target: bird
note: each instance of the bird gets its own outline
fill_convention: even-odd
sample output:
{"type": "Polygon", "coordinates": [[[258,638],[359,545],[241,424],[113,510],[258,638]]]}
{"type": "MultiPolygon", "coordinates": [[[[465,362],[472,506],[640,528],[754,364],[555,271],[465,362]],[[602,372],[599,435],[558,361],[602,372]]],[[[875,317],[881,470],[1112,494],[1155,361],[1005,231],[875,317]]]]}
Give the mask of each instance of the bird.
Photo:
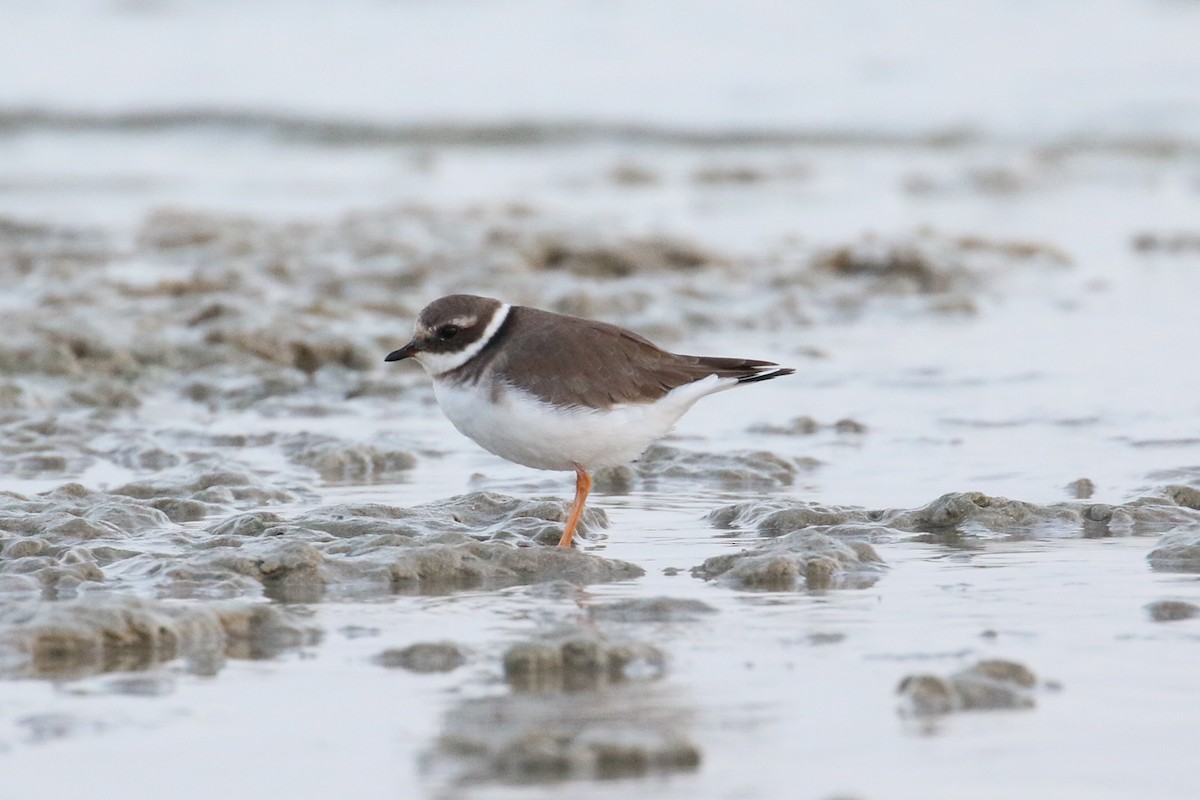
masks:
{"type": "Polygon", "coordinates": [[[682,355],[666,351],[636,333],[611,324],[467,294],[451,294],[432,301],[418,315],[411,340],[385,357],[387,363],[413,358],[432,379],[436,401],[455,428],[484,449],[504,459],[533,469],[576,472],[576,492],[558,546],[570,548],[592,485],[592,471],[635,461],[651,444],[668,433],[680,417],[702,396],[791,374],[796,370],[763,360],[682,355]]]}

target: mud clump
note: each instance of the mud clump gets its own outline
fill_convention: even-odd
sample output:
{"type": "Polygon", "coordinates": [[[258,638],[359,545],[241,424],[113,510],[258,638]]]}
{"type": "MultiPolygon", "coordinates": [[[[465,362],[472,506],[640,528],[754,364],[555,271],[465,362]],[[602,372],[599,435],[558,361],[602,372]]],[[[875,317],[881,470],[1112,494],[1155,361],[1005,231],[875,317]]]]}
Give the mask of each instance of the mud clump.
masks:
{"type": "Polygon", "coordinates": [[[1087,478],[1080,478],[1070,483],[1065,487],[1068,494],[1072,497],[1083,500],[1090,499],[1095,493],[1096,487],[1093,481],[1087,478]]]}
{"type": "Polygon", "coordinates": [[[798,416],[793,418],[785,424],[759,423],[749,427],[747,432],[778,435],[802,436],[815,435],[823,426],[815,419],[809,416],[798,416]]]}
{"type": "Polygon", "coordinates": [[[277,326],[265,329],[212,329],[205,335],[205,343],[212,346],[224,346],[236,353],[263,362],[294,368],[310,378],[325,367],[335,366],[354,371],[366,371],[374,367],[376,359],[372,358],[372,353],[351,340],[301,328],[277,326]]]}
{"type": "Polygon", "coordinates": [[[227,512],[227,506],[195,500],[175,498],[157,498],[147,501],[148,506],[162,512],[172,522],[177,523],[198,521],[227,512]]]}
{"type": "Polygon", "coordinates": [[[1159,600],[1151,603],[1146,606],[1147,611],[1153,621],[1160,622],[1180,621],[1193,618],[1200,615],[1200,606],[1185,601],[1171,600],[1159,600]]]}
{"type": "Polygon", "coordinates": [[[748,165],[710,165],[695,170],[691,175],[691,180],[695,183],[713,185],[728,184],[732,185],[761,183],[769,178],[768,173],[756,167],[748,165]]]}
{"type": "Polygon", "coordinates": [[[254,474],[214,458],[204,460],[159,473],[152,477],[125,484],[112,490],[113,494],[144,500],[157,499],[184,499],[231,507],[259,506],[274,503],[294,503],[309,495],[307,491],[274,486],[254,474]]]}
{"type": "Polygon", "coordinates": [[[916,716],[937,716],[960,711],[985,710],[1029,709],[1035,706],[1033,690],[1037,682],[1036,677],[1027,667],[1016,662],[994,659],[980,662],[945,678],[931,674],[918,674],[904,677],[896,689],[903,698],[901,713],[916,716]]]}
{"type": "Polygon", "coordinates": [[[235,586],[238,578],[251,578],[272,599],[309,603],[333,593],[361,596],[391,593],[441,594],[466,589],[495,588],[560,580],[579,585],[632,579],[644,574],[639,566],[571,549],[536,545],[522,530],[539,536],[546,520],[524,515],[560,505],[479,493],[409,508],[370,504],[321,507],[289,521],[271,512],[253,512],[224,520],[210,527],[208,547],[168,569],[172,581],[202,585],[205,581],[235,586]]]}
{"type": "Polygon", "coordinates": [[[871,237],[818,254],[811,263],[815,271],[837,276],[869,278],[882,291],[901,294],[943,294],[976,290],[990,275],[1004,271],[1017,262],[1035,262],[1046,266],[1061,267],[1071,263],[1062,252],[1051,246],[1034,242],[994,241],[972,236],[947,238],[929,230],[921,230],[916,236],[905,240],[889,241],[871,237]]]}
{"type": "Polygon", "coordinates": [[[1068,502],[1042,505],[986,495],[979,492],[948,493],[925,505],[914,509],[889,509],[873,510],[855,507],[829,506],[787,498],[778,498],[736,504],[715,509],[707,517],[715,527],[728,529],[752,526],[767,537],[822,526],[858,525],[894,531],[922,534],[928,541],[942,541],[945,537],[962,535],[1026,537],[1081,534],[1086,537],[1159,533],[1182,524],[1200,525],[1200,514],[1188,504],[1190,494],[1169,491],[1168,486],[1161,496],[1148,496],[1117,506],[1096,503],[1068,502]]]}
{"type": "Polygon", "coordinates": [[[849,507],[831,506],[784,498],[773,498],[762,501],[752,501],[720,507],[709,513],[708,520],[715,527],[722,529],[737,529],[751,524],[764,536],[777,536],[794,531],[807,529],[817,526],[831,526],[849,523],[872,523],[871,512],[849,507]]]}
{"type": "MultiPolygon", "coordinates": [[[[87,584],[136,585],[161,597],[205,599],[265,596],[281,602],[314,602],[330,596],[380,596],[394,592],[439,594],[469,588],[495,588],[561,579],[579,585],[636,578],[643,574],[639,567],[576,550],[536,545],[542,541],[557,542],[564,516],[563,502],[477,493],[408,508],[376,504],[343,504],[319,507],[293,518],[265,510],[227,516],[202,530],[177,524],[228,510],[248,497],[280,497],[268,486],[243,472],[181,469],[178,479],[153,479],[119,488],[120,495],[93,491],[74,483],[32,498],[0,492],[0,591],[13,597],[70,598],[87,584]],[[183,492],[223,503],[176,497],[183,492]]],[[[608,523],[601,510],[594,509],[584,517],[584,530],[608,523]]]]}
{"type": "Polygon", "coordinates": [[[602,686],[621,683],[634,678],[659,678],[665,670],[665,655],[653,645],[635,642],[612,642],[591,634],[574,631],[567,634],[512,646],[503,657],[505,681],[516,690],[527,692],[574,692],[597,689],[602,686]]]}
{"type": "Polygon", "coordinates": [[[856,246],[843,246],[823,254],[814,261],[814,268],[842,276],[868,276],[897,288],[907,285],[922,293],[947,292],[956,284],[970,280],[970,273],[960,268],[937,264],[933,258],[912,246],[897,245],[868,247],[860,244],[856,246]]]}
{"type": "Polygon", "coordinates": [[[191,212],[180,209],[165,208],[152,213],[144,222],[138,234],[138,243],[146,249],[161,251],[176,251],[186,249],[220,247],[219,253],[226,255],[236,255],[251,252],[256,249],[260,238],[259,227],[254,221],[246,217],[191,212]]]}
{"type": "Polygon", "coordinates": [[[1200,572],[1200,531],[1181,531],[1163,536],[1153,550],[1146,556],[1153,570],[1167,572],[1200,572]]]}
{"type": "Polygon", "coordinates": [[[245,537],[261,536],[270,531],[275,535],[275,529],[284,527],[287,523],[285,518],[273,512],[257,511],[227,517],[208,526],[206,531],[211,537],[210,541],[218,542],[239,539],[245,537]]]}
{"type": "Polygon", "coordinates": [[[702,760],[700,749],[681,732],[680,713],[664,706],[656,695],[624,690],[565,696],[519,695],[470,701],[449,712],[435,754],[452,768],[454,783],[469,785],[484,782],[522,784],[552,783],[569,780],[609,780],[696,771],[702,760]]]}
{"type": "Polygon", "coordinates": [[[1172,484],[1163,488],[1163,495],[1171,502],[1181,506],[1196,510],[1200,510],[1200,487],[1176,484],[1172,484]]]}
{"type": "Polygon", "coordinates": [[[623,623],[663,623],[693,621],[717,612],[716,608],[700,600],[665,597],[653,597],[649,598],[637,598],[598,605],[589,606],[588,614],[593,620],[623,623]]]}
{"type": "Polygon", "coordinates": [[[108,671],[141,669],[180,657],[208,663],[215,657],[261,657],[313,641],[317,633],[277,607],[242,602],[197,604],[172,603],[117,595],[91,595],[85,600],[45,603],[6,604],[0,610],[0,653],[7,653],[8,672],[31,677],[66,678],[108,671]]]}
{"type": "Polygon", "coordinates": [[[385,650],[371,660],[387,669],[399,668],[418,673],[439,673],[452,671],[465,663],[466,657],[462,649],[454,642],[423,642],[413,644],[403,648],[385,650]]]}
{"type": "Polygon", "coordinates": [[[886,565],[870,544],[859,540],[842,541],[822,534],[798,531],[766,542],[755,549],[713,557],[691,570],[693,576],[707,580],[720,580],[738,588],[783,591],[802,589],[821,591],[834,588],[863,588],[876,582],[886,570],[886,565]]]}
{"type": "Polygon", "coordinates": [[[1040,506],[1030,503],[985,495],[977,492],[947,494],[920,508],[902,512],[887,521],[889,525],[904,530],[936,532],[950,530],[969,533],[973,531],[988,532],[1000,530],[1034,530],[1040,527],[1051,527],[1057,524],[1083,522],[1085,518],[1083,509],[1064,506],[1040,506]]]}
{"type": "Polygon", "coordinates": [[[797,436],[805,436],[814,435],[823,430],[831,430],[840,435],[858,435],[865,434],[868,428],[865,424],[850,418],[844,418],[828,425],[823,425],[813,418],[807,415],[794,417],[785,424],[760,423],[751,426],[746,430],[751,433],[776,435],[797,436]]]}
{"type": "Polygon", "coordinates": [[[138,395],[127,387],[109,380],[92,380],[85,385],[76,387],[68,392],[68,398],[78,405],[90,408],[113,410],[133,410],[139,408],[142,402],[138,395]]]}
{"type": "Polygon", "coordinates": [[[90,441],[102,431],[102,424],[95,420],[83,421],[76,420],[68,421],[62,417],[51,416],[31,418],[19,413],[8,418],[0,417],[0,471],[7,475],[19,477],[42,477],[48,474],[79,473],[96,461],[96,453],[90,441]]]}
{"type": "Polygon", "coordinates": [[[633,465],[597,470],[593,478],[598,491],[622,492],[630,490],[635,482],[640,481],[652,486],[663,481],[706,482],[728,489],[776,488],[792,485],[801,468],[799,463],[767,451],[741,451],[709,452],[693,451],[655,443],[633,465]]]}
{"type": "Polygon", "coordinates": [[[628,580],[642,576],[645,571],[633,564],[559,547],[514,547],[505,543],[472,541],[455,544],[439,544],[417,548],[392,560],[389,569],[393,588],[398,591],[416,591],[422,593],[437,593],[466,588],[491,588],[562,580],[578,585],[628,580]]]}
{"type": "MultiPolygon", "coordinates": [[[[527,500],[489,492],[474,492],[407,508],[375,504],[336,505],[316,508],[294,520],[294,524],[310,530],[322,531],[340,539],[371,534],[392,534],[412,538],[427,538],[447,534],[459,534],[482,541],[496,541],[556,543],[561,535],[561,523],[567,518],[563,501],[548,499],[527,500]]],[[[585,509],[579,532],[585,536],[608,525],[607,515],[600,509],[585,509]]]]}
{"type": "Polygon", "coordinates": [[[179,466],[185,459],[179,454],[165,449],[155,442],[138,440],[130,441],[126,438],[122,443],[104,451],[105,456],[116,464],[132,470],[145,471],[160,471],[179,466]]]}
{"type": "Polygon", "coordinates": [[[172,526],[171,522],[163,512],[127,498],[90,490],[81,485],[71,483],[32,498],[9,493],[0,494],[0,530],[16,537],[36,537],[49,545],[58,547],[100,540],[122,539],[172,526]]]}
{"type": "Polygon", "coordinates": [[[607,639],[589,627],[569,625],[530,641],[514,644],[503,654],[504,676],[512,691],[510,695],[467,701],[449,712],[434,755],[450,767],[454,783],[538,783],[577,779],[607,779],[696,770],[701,760],[700,750],[680,732],[685,713],[673,707],[670,695],[653,689],[665,670],[665,655],[651,644],[607,639]]]}
{"type": "Polygon", "coordinates": [[[326,586],[334,581],[336,567],[314,546],[306,542],[290,540],[278,541],[252,541],[241,547],[212,547],[178,565],[167,568],[168,588],[199,584],[222,573],[245,577],[261,585],[264,596],[280,602],[316,602],[323,598],[326,586]]]}
{"type": "Polygon", "coordinates": [[[1178,232],[1172,233],[1150,232],[1143,232],[1135,235],[1132,240],[1132,247],[1136,252],[1144,254],[1159,254],[1176,255],[1192,253],[1200,253],[1200,232],[1178,232]]]}
{"type": "Polygon", "coordinates": [[[609,174],[610,181],[618,185],[631,187],[655,185],[661,182],[661,176],[656,172],[639,164],[623,163],[613,167],[609,174]]]}
{"type": "Polygon", "coordinates": [[[0,273],[10,278],[23,276],[33,271],[35,265],[47,262],[58,270],[70,270],[101,264],[115,254],[100,233],[94,230],[20,220],[5,216],[0,218],[0,273]]]}
{"type": "Polygon", "coordinates": [[[394,479],[401,473],[412,469],[416,464],[416,458],[411,452],[395,449],[381,449],[371,444],[348,444],[333,437],[309,434],[300,434],[283,443],[284,452],[292,462],[312,468],[327,482],[364,483],[394,479]]]}
{"type": "Polygon", "coordinates": [[[719,262],[716,256],[694,244],[666,238],[631,239],[620,243],[588,245],[553,236],[542,236],[527,255],[531,268],[540,271],[564,271],[580,277],[615,279],[645,273],[691,271],[719,262]]]}
{"type": "Polygon", "coordinates": [[[85,547],[66,547],[53,545],[43,538],[10,538],[3,542],[3,557],[0,561],[0,585],[10,597],[61,599],[71,597],[90,584],[103,584],[106,580],[105,573],[90,550],[85,547]]]}

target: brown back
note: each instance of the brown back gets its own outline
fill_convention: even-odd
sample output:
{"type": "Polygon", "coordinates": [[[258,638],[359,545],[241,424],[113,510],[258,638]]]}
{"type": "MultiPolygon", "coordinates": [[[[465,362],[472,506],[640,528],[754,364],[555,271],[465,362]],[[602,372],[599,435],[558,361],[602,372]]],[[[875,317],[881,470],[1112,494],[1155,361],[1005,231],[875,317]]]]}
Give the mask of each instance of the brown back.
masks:
{"type": "Polygon", "coordinates": [[[750,380],[763,377],[763,368],[775,366],[769,362],[743,359],[698,357],[668,353],[637,334],[610,324],[514,305],[506,321],[489,344],[477,357],[445,377],[466,381],[477,382],[490,363],[498,379],[521,388],[551,404],[603,408],[625,403],[652,402],[677,387],[714,375],[750,380]]]}

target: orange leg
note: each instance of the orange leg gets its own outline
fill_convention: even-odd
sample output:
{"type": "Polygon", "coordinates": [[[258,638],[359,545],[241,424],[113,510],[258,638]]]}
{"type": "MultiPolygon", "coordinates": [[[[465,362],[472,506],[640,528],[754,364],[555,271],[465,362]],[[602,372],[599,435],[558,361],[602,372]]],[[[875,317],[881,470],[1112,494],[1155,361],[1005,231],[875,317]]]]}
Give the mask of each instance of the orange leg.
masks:
{"type": "Polygon", "coordinates": [[[592,485],[592,478],[585,468],[579,465],[574,466],[577,474],[576,493],[563,534],[558,544],[559,547],[571,547],[575,530],[582,515],[584,507],[592,485]]]}

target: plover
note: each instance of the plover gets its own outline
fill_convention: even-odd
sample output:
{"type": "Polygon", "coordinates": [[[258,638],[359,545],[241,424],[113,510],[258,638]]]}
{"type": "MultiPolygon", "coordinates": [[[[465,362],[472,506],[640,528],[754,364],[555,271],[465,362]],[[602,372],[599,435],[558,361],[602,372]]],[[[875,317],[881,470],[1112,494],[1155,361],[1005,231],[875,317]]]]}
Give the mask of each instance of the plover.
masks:
{"type": "Polygon", "coordinates": [[[412,340],[386,356],[388,363],[414,357],[431,377],[438,405],[457,429],[486,450],[505,459],[535,469],[576,472],[576,492],[559,545],[569,548],[592,484],[592,470],[630,463],[670,429],[699,398],[724,390],[793,373],[793,369],[762,360],[679,355],[664,351],[643,337],[615,325],[502,302],[491,298],[456,293],[433,301],[419,313],[412,340]]]}

